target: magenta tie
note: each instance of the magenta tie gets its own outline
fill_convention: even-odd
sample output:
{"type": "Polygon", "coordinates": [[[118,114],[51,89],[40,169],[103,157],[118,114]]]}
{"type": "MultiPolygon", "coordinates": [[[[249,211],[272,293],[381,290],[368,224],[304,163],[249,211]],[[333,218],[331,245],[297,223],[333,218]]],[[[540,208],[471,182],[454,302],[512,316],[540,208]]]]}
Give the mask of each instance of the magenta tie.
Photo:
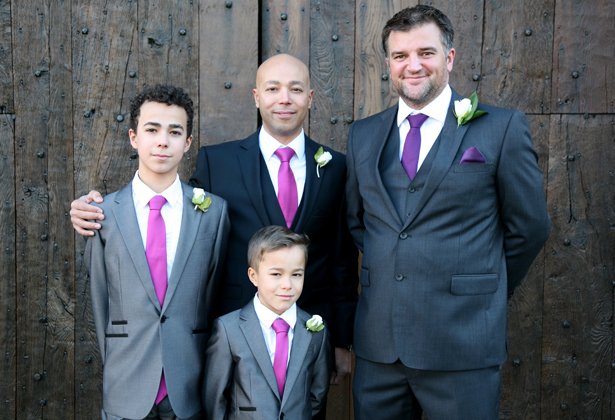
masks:
{"type": "Polygon", "coordinates": [[[401,163],[410,179],[413,180],[417,172],[421,141],[420,127],[427,120],[428,116],[424,114],[416,114],[407,116],[410,125],[410,129],[406,138],[402,155],[401,163]]]}
{"type": "Polygon", "coordinates": [[[294,149],[288,147],[283,148],[278,148],[275,152],[276,156],[280,159],[281,163],[278,175],[278,200],[286,221],[287,227],[290,228],[294,219],[298,206],[298,196],[297,187],[294,175],[290,167],[289,162],[295,153],[294,149]]]}
{"type": "Polygon", "coordinates": [[[279,317],[273,322],[272,327],[276,333],[276,346],[273,365],[274,372],[278,386],[280,397],[282,399],[284,390],[287,366],[289,346],[288,337],[288,332],[290,327],[288,323],[279,317]]]}
{"type": "MultiPolygon", "coordinates": [[[[156,294],[162,308],[167,288],[167,263],[166,240],[166,230],[165,223],[161,214],[161,209],[167,201],[163,196],[157,195],[150,200],[149,204],[150,210],[148,220],[148,225],[146,247],[146,255],[156,294]]],[[[160,403],[167,394],[166,382],[163,371],[159,390],[155,401],[156,405],[160,403]]]]}

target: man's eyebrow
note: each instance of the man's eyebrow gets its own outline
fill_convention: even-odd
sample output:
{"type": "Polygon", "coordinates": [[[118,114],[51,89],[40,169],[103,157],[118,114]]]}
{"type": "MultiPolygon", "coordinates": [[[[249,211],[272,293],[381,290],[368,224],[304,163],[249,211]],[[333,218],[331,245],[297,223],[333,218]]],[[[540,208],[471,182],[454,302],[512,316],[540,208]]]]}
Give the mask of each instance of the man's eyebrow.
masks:
{"type": "Polygon", "coordinates": [[[173,128],[179,128],[184,129],[184,127],[180,124],[177,123],[177,124],[172,123],[168,125],[170,126],[168,127],[173,128]]]}
{"type": "Polygon", "coordinates": [[[162,125],[160,123],[156,122],[147,122],[143,124],[144,126],[147,125],[152,125],[158,127],[162,127],[162,125]]]}

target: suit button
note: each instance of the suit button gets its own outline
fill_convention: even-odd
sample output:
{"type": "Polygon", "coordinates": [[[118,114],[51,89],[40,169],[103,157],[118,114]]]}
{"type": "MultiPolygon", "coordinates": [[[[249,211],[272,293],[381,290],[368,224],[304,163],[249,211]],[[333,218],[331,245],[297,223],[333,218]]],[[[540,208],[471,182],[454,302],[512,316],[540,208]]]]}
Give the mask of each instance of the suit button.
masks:
{"type": "Polygon", "coordinates": [[[167,319],[166,315],[163,315],[160,320],[161,323],[164,323],[167,319]]]}
{"type": "Polygon", "coordinates": [[[401,233],[399,236],[400,239],[404,240],[408,238],[408,235],[404,232],[405,233],[401,233]]]}
{"type": "Polygon", "coordinates": [[[413,187],[412,187],[407,190],[411,193],[413,193],[417,190],[413,187]]]}
{"type": "Polygon", "coordinates": [[[398,281],[402,281],[404,277],[402,274],[397,274],[395,277],[396,280],[398,281]]]}

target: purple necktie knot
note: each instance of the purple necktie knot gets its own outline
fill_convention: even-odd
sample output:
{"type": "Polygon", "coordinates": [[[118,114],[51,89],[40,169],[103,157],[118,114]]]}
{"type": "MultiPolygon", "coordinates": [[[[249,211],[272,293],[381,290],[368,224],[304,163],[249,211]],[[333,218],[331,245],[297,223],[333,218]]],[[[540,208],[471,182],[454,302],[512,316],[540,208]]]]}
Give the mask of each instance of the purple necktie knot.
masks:
{"type": "Polygon", "coordinates": [[[290,147],[285,147],[283,148],[278,148],[275,152],[276,156],[283,162],[290,162],[295,153],[294,149],[290,147]]]}
{"type": "Polygon", "coordinates": [[[276,347],[274,357],[273,368],[277,383],[280,397],[282,400],[286,376],[288,357],[289,341],[288,343],[288,333],[290,326],[286,321],[278,317],[271,326],[276,333],[276,347]]]}
{"type": "Polygon", "coordinates": [[[149,204],[150,210],[161,210],[161,209],[167,201],[165,197],[160,195],[156,195],[150,200],[149,204]]]}
{"type": "Polygon", "coordinates": [[[412,115],[409,115],[407,118],[410,124],[411,129],[412,128],[420,128],[424,122],[428,119],[428,116],[424,114],[416,114],[412,115]]]}

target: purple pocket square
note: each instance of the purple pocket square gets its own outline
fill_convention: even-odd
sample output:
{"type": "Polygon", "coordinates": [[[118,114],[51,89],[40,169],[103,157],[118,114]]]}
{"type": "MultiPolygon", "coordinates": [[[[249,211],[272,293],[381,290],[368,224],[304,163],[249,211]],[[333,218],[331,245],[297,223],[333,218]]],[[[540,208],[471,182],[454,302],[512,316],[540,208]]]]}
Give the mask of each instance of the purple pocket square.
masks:
{"type": "Polygon", "coordinates": [[[487,163],[486,159],[476,146],[467,149],[464,153],[461,159],[460,164],[470,164],[483,163],[487,163]]]}

